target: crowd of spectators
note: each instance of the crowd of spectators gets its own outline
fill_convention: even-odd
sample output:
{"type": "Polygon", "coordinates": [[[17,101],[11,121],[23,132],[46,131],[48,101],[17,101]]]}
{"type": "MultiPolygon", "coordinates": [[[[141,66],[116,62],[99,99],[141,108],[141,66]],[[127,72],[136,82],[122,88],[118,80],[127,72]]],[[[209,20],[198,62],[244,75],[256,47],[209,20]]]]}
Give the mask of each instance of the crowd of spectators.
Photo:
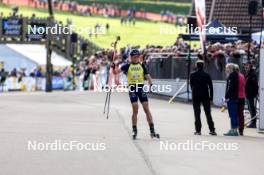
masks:
{"type": "MultiPolygon", "coordinates": [[[[141,52],[141,61],[148,64],[152,59],[156,58],[160,58],[161,55],[166,57],[164,59],[180,59],[187,55],[189,47],[189,45],[180,38],[178,38],[174,45],[166,47],[150,45],[148,45],[144,48],[140,48],[140,46],[129,46],[122,48],[115,54],[115,58],[113,58],[114,50],[108,49],[98,52],[90,57],[91,58],[86,58],[77,65],[76,75],[81,77],[82,73],[85,80],[89,78],[88,74],[96,75],[98,81],[102,88],[107,82],[107,78],[109,69],[109,65],[111,61],[115,60],[115,62],[121,64],[126,63],[129,59],[129,54],[132,49],[139,49],[141,52]]],[[[236,63],[242,66],[250,61],[251,64],[255,66],[258,72],[257,64],[259,51],[258,46],[255,42],[251,43],[250,55],[250,59],[248,61],[247,52],[248,46],[247,42],[242,41],[238,41],[235,43],[230,43],[222,44],[218,43],[210,44],[207,48],[206,61],[208,65],[211,61],[215,65],[217,69],[221,69],[221,72],[225,73],[225,65],[229,63],[236,63]]],[[[190,51],[193,53],[198,53],[198,59],[204,59],[204,55],[199,54],[200,49],[195,48],[190,51]]],[[[93,81],[95,80],[93,77],[93,81]]]]}
{"type": "MultiPolygon", "coordinates": [[[[244,41],[238,41],[234,43],[224,43],[226,44],[219,43],[215,43],[209,44],[206,48],[206,54],[205,61],[210,62],[214,62],[216,59],[218,66],[224,67],[227,63],[235,63],[240,65],[246,63],[250,60],[254,64],[258,63],[259,53],[259,45],[255,42],[251,42],[250,51],[250,56],[249,60],[247,52],[248,48],[248,42],[244,41]]],[[[189,51],[189,46],[182,38],[178,37],[173,45],[169,46],[162,46],[148,45],[143,48],[139,46],[129,46],[121,48],[117,53],[115,60],[121,63],[127,61],[129,57],[129,52],[133,49],[139,49],[142,54],[142,61],[148,62],[151,58],[159,58],[161,57],[166,59],[181,58],[182,55],[186,55],[189,51]]],[[[113,49],[104,49],[106,50],[99,51],[90,57],[86,58],[77,65],[77,73],[79,76],[81,71],[85,70],[84,65],[85,65],[94,70],[99,70],[101,64],[105,66],[110,63],[113,59],[113,49]]],[[[25,75],[26,70],[22,69],[18,70],[14,69],[14,70],[7,74],[10,76],[18,76],[25,75]]],[[[198,57],[201,59],[204,59],[204,55],[200,54],[199,55],[200,49],[196,47],[191,48],[191,53],[198,53],[198,57]]],[[[30,76],[36,75],[36,72],[41,72],[39,68],[30,73],[30,76]]],[[[55,73],[62,75],[66,69],[55,73]]]]}
{"type": "MultiPolygon", "coordinates": [[[[98,15],[96,14],[102,15],[106,17],[122,17],[122,21],[129,21],[137,16],[138,18],[147,19],[147,14],[148,12],[144,9],[143,8],[139,9],[132,7],[125,10],[118,6],[114,4],[106,3],[93,3],[89,5],[84,5],[80,6],[77,1],[63,0],[53,0],[55,9],[65,10],[65,8],[72,13],[78,14],[83,16],[87,16],[98,15]]],[[[160,12],[160,19],[169,23],[173,23],[177,25],[182,25],[186,24],[186,17],[179,15],[177,15],[170,11],[165,9],[160,12]]],[[[43,7],[47,7],[47,0],[32,0],[31,4],[33,4],[36,8],[43,7]]],[[[159,20],[156,16],[154,20],[159,20]]]]}
{"type": "Polygon", "coordinates": [[[186,20],[187,20],[185,16],[182,16],[175,14],[172,12],[168,10],[162,10],[160,13],[160,15],[162,20],[167,22],[170,23],[175,23],[177,25],[181,25],[179,26],[186,24],[186,20]]]}
{"type": "Polygon", "coordinates": [[[197,53],[200,59],[204,59],[208,62],[212,62],[217,61],[218,65],[222,63],[223,68],[226,63],[235,63],[241,65],[250,61],[254,64],[258,63],[259,53],[259,44],[253,41],[250,43],[250,47],[247,41],[239,40],[235,42],[223,43],[211,43],[207,44],[206,49],[206,54],[201,54],[201,49],[194,44],[192,47],[189,47],[189,44],[185,42],[180,36],[172,46],[159,46],[149,45],[142,49],[143,54],[149,56],[153,55],[164,58],[181,58],[182,55],[186,55],[189,51],[189,48],[191,53],[197,53]],[[249,54],[248,56],[248,48],[250,49],[249,54]]]}
{"type": "MultiPolygon", "coordinates": [[[[225,65],[232,62],[241,65],[250,61],[254,64],[258,63],[259,53],[259,45],[255,42],[251,42],[249,47],[248,42],[239,40],[239,41],[232,43],[207,43],[206,52],[205,56],[200,53],[200,49],[193,44],[191,48],[188,43],[184,41],[181,37],[178,37],[173,45],[169,46],[164,46],[148,45],[143,48],[139,46],[132,46],[128,45],[127,47],[121,48],[114,59],[121,63],[126,62],[128,59],[129,52],[134,48],[140,49],[142,56],[142,61],[147,62],[154,58],[166,58],[170,59],[177,58],[182,58],[182,55],[186,55],[189,51],[189,49],[191,53],[198,53],[198,57],[208,62],[214,62],[216,68],[224,72],[225,65]],[[248,59],[248,48],[250,48],[250,53],[248,59]]],[[[100,69],[102,66],[105,73],[106,68],[113,59],[113,50],[107,49],[102,51],[98,52],[90,57],[91,58],[86,58],[77,65],[75,65],[76,69],[74,74],[71,68],[66,68],[62,70],[55,72],[59,76],[66,77],[64,76],[70,77],[70,76],[74,77],[79,76],[86,74],[84,70],[90,70],[87,72],[94,72],[92,73],[100,72],[100,69]]],[[[23,69],[19,70],[14,69],[14,70],[6,75],[21,77],[25,76],[25,73],[19,73],[22,72],[27,72],[23,69]]],[[[135,9],[131,8],[128,12],[128,17],[133,17],[135,13],[135,9]]],[[[93,4],[94,7],[99,8],[105,8],[105,6],[102,7],[95,4],[93,4]]],[[[76,4],[70,2],[72,9],[76,4]]],[[[109,24],[105,24],[106,28],[108,29],[110,28],[109,24]]],[[[30,76],[35,76],[34,72],[30,73],[30,76]]],[[[107,8],[114,8],[110,4],[107,8]]],[[[96,24],[95,29],[100,25],[96,24]]],[[[69,80],[73,80],[73,78],[68,78],[69,80]]],[[[13,11],[18,11],[18,8],[13,11]]],[[[107,77],[102,79],[107,80],[107,77]]],[[[41,2],[46,3],[42,0],[41,2]]],[[[42,73],[43,77],[45,75],[42,73]]]]}
{"type": "MultiPolygon", "coordinates": [[[[91,56],[85,58],[76,65],[75,66],[75,74],[73,74],[72,68],[67,67],[63,69],[54,71],[54,75],[63,77],[68,76],[68,77],[81,76],[85,77],[85,79],[89,78],[88,74],[100,74],[100,79],[108,80],[105,78],[101,78],[101,75],[107,76],[107,72],[109,68],[109,64],[114,60],[121,64],[127,62],[129,58],[129,54],[132,49],[139,49],[142,53],[141,57],[141,61],[148,63],[152,59],[158,58],[171,59],[180,59],[188,54],[189,49],[189,45],[181,38],[177,38],[176,42],[171,46],[162,46],[148,45],[144,48],[140,48],[140,46],[129,46],[121,48],[115,55],[115,58],[113,58],[114,53],[113,49],[105,49],[97,52],[91,56]]],[[[224,70],[226,64],[231,63],[235,63],[241,66],[250,60],[252,64],[257,65],[258,59],[259,49],[259,45],[255,42],[251,42],[250,53],[250,58],[248,61],[248,56],[247,52],[248,48],[248,43],[244,41],[238,41],[234,43],[224,43],[226,44],[217,43],[211,44],[207,46],[207,50],[206,59],[207,63],[213,62],[215,65],[215,61],[218,69],[224,70]]],[[[44,77],[45,75],[41,69],[42,68],[38,68],[30,73],[24,69],[15,69],[6,75],[17,77],[30,76],[44,77]]],[[[197,53],[199,59],[204,59],[204,55],[199,54],[200,50],[199,48],[192,48],[190,53],[197,53]]]]}

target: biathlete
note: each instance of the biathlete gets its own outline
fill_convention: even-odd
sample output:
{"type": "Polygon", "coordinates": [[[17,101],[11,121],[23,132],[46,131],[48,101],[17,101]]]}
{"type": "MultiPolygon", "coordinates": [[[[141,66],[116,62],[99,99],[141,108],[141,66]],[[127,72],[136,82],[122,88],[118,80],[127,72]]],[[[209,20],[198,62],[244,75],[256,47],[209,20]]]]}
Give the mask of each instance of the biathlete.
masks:
{"type": "Polygon", "coordinates": [[[144,84],[145,79],[147,80],[150,86],[149,87],[153,86],[152,85],[152,80],[145,65],[140,63],[140,54],[139,50],[132,50],[130,53],[130,63],[128,63],[124,65],[120,68],[114,64],[112,65],[114,74],[118,74],[122,72],[127,76],[129,86],[129,95],[132,106],[133,113],[132,116],[132,123],[133,139],[136,139],[138,131],[137,128],[137,122],[138,108],[139,108],[138,104],[138,100],[140,101],[143,107],[149,125],[151,138],[159,138],[159,134],[156,134],[155,132],[152,114],[151,114],[148,101],[147,92],[147,91],[152,88],[144,88],[146,87],[144,84]]]}

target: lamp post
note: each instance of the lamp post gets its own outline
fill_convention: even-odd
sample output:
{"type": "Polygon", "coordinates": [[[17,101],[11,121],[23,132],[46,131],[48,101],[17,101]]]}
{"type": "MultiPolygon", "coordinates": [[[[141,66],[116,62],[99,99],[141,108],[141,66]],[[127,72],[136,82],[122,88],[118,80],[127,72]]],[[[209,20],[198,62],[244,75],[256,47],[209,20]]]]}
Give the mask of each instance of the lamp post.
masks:
{"type": "MultiPolygon", "coordinates": [[[[51,59],[52,51],[51,38],[51,33],[49,32],[47,36],[46,44],[47,52],[46,69],[46,92],[52,92],[52,66],[51,59]]],[[[49,11],[48,24],[46,25],[51,26],[53,22],[53,15],[52,0],[48,0],[48,9],[49,11]]]]}
{"type": "Polygon", "coordinates": [[[250,61],[250,54],[251,44],[252,28],[252,20],[253,16],[256,16],[257,15],[258,5],[258,1],[254,0],[250,0],[252,1],[249,1],[248,8],[248,14],[250,18],[249,25],[248,41],[248,50],[247,57],[249,63],[250,61]]]}
{"type": "MultiPolygon", "coordinates": [[[[261,30],[260,39],[259,50],[259,52],[262,46],[262,42],[263,36],[262,32],[264,25],[264,0],[262,0],[261,13],[261,30]]],[[[260,52],[259,55],[260,57],[260,52]]]]}

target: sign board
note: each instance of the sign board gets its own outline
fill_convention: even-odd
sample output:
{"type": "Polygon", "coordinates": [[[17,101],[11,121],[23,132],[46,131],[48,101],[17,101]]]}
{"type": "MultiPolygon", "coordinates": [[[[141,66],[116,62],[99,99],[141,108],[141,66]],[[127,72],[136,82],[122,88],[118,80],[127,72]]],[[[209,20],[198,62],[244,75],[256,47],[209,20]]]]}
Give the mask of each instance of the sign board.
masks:
{"type": "Polygon", "coordinates": [[[259,104],[260,108],[260,112],[259,127],[260,130],[264,130],[264,49],[261,49],[260,66],[259,65],[260,69],[260,78],[259,76],[260,82],[259,80],[260,84],[260,106],[259,104]]]}
{"type": "Polygon", "coordinates": [[[52,88],[55,90],[59,89],[63,89],[64,87],[64,82],[63,78],[54,76],[52,79],[52,88]]]}
{"type": "Polygon", "coordinates": [[[23,26],[22,21],[22,19],[14,17],[9,17],[11,18],[4,18],[2,21],[2,33],[4,36],[8,36],[17,37],[22,36],[22,30],[23,32],[22,24],[23,26]]]}

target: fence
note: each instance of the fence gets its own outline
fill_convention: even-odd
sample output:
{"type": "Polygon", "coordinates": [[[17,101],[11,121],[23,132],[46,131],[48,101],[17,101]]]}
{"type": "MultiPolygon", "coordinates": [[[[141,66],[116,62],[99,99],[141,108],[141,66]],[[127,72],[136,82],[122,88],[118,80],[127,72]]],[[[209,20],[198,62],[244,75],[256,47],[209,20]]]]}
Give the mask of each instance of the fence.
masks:
{"type": "MultiPolygon", "coordinates": [[[[14,91],[25,91],[29,92],[40,91],[44,91],[46,86],[45,81],[46,81],[45,78],[44,78],[25,77],[21,79],[16,77],[10,77],[6,79],[6,81],[0,83],[0,90],[1,92],[14,91]]],[[[53,89],[63,89],[64,85],[63,83],[63,79],[59,77],[53,77],[53,89]]]]}
{"type": "MultiPolygon", "coordinates": [[[[167,54],[162,53],[158,54],[153,54],[149,55],[150,59],[148,66],[151,75],[153,79],[175,79],[177,78],[182,79],[186,79],[188,74],[187,70],[188,66],[188,54],[183,54],[180,56],[175,56],[172,54],[167,54]]],[[[206,61],[205,64],[205,71],[209,73],[211,76],[213,80],[225,80],[226,78],[225,72],[226,58],[219,58],[215,59],[211,58],[211,59],[206,61]]],[[[242,55],[238,58],[230,58],[229,62],[235,63],[239,65],[240,66],[242,71],[243,71],[243,65],[246,61],[246,55],[242,55]]],[[[194,70],[195,64],[197,60],[197,53],[191,53],[191,71],[194,70]]]]}
{"type": "MultiPolygon", "coordinates": [[[[97,71],[95,74],[90,74],[88,79],[86,81],[84,78],[84,73],[79,76],[77,76],[73,77],[72,75],[63,77],[59,76],[53,76],[52,79],[52,86],[53,90],[64,90],[66,91],[71,90],[82,91],[84,90],[99,91],[103,90],[107,85],[108,84],[108,80],[107,79],[108,77],[107,73],[97,71]]],[[[9,77],[5,80],[0,82],[0,91],[2,92],[13,91],[21,91],[28,92],[41,91],[45,91],[46,85],[46,78],[26,77],[21,78],[15,77],[9,77]]],[[[118,77],[118,78],[120,85],[127,85],[127,79],[125,75],[121,73],[118,77]]],[[[114,77],[112,80],[111,86],[113,86],[117,85],[114,77]]]]}

